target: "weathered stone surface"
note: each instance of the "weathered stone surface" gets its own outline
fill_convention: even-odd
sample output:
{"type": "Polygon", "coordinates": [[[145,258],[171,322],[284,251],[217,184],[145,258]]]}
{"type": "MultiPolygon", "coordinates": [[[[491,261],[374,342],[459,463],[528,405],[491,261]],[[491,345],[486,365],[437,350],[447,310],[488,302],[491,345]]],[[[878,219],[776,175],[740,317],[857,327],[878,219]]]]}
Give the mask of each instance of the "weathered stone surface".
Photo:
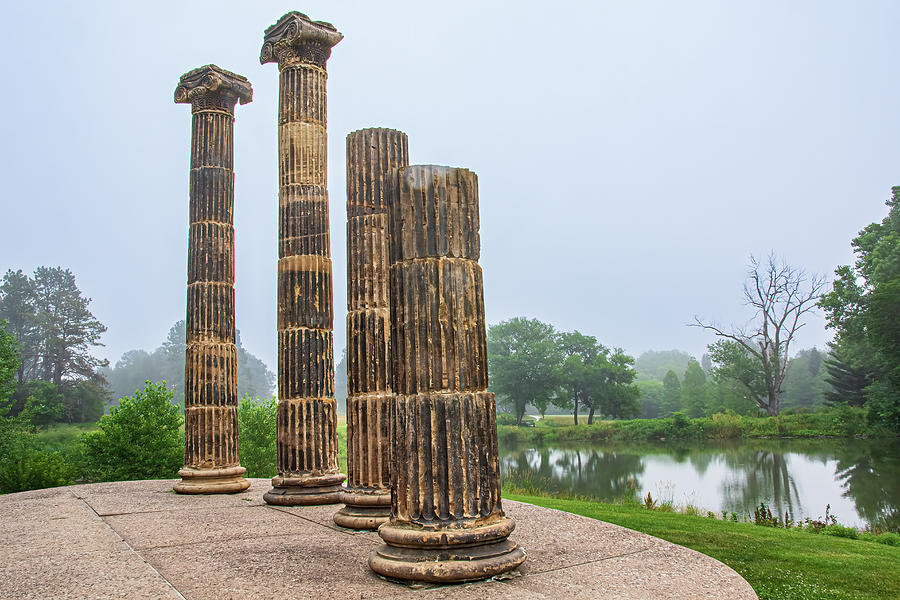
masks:
{"type": "Polygon", "coordinates": [[[347,135],[347,284],[348,288],[347,345],[348,390],[347,405],[348,485],[341,498],[346,506],[333,516],[335,523],[348,528],[373,530],[390,518],[390,505],[392,429],[394,400],[390,382],[390,360],[389,251],[384,177],[391,168],[408,165],[408,140],[404,133],[391,129],[369,128],[347,135]]]}
{"type": "Polygon", "coordinates": [[[517,502],[505,501],[504,508],[523,525],[515,531],[518,541],[528,550],[529,558],[516,577],[495,581],[417,589],[380,579],[365,566],[366,554],[380,542],[374,532],[354,532],[331,525],[332,506],[273,507],[262,505],[261,497],[270,480],[254,479],[248,491],[234,495],[182,496],[171,494],[172,480],[140,481],[83,485],[0,496],[0,511],[5,518],[0,534],[0,598],[186,598],[215,600],[225,598],[315,598],[320,600],[355,598],[419,598],[456,600],[589,598],[595,600],[662,598],[669,600],[756,600],[753,590],[736,572],[710,557],[640,533],[595,520],[517,502]]]}
{"type": "Polygon", "coordinates": [[[173,488],[180,493],[226,493],[244,490],[251,484],[241,476],[246,470],[238,464],[237,377],[234,310],[233,145],[234,106],[239,101],[244,104],[252,100],[252,90],[248,79],[208,64],[183,75],[175,92],[175,103],[191,103],[192,119],[187,312],[186,316],[185,401],[185,464],[179,474],[183,479],[173,488]]]}
{"type": "Polygon", "coordinates": [[[487,578],[517,568],[525,559],[524,550],[508,538],[516,524],[502,512],[494,396],[487,391],[486,341],[481,270],[477,263],[479,252],[477,176],[469,170],[418,165],[392,169],[386,180],[390,220],[390,267],[391,373],[396,405],[393,433],[391,520],[377,530],[385,543],[370,554],[369,566],[379,574],[396,579],[436,582],[461,582],[487,578]]]}
{"type": "Polygon", "coordinates": [[[344,477],[339,471],[337,452],[336,411],[334,384],[332,270],[328,219],[326,117],[326,62],[333,46],[343,38],[329,23],[312,21],[302,13],[290,12],[265,31],[260,63],[277,62],[280,73],[278,120],[279,168],[278,362],[277,466],[279,475],[272,480],[273,489],[264,496],[268,503],[280,505],[327,504],[338,502],[344,477]]]}

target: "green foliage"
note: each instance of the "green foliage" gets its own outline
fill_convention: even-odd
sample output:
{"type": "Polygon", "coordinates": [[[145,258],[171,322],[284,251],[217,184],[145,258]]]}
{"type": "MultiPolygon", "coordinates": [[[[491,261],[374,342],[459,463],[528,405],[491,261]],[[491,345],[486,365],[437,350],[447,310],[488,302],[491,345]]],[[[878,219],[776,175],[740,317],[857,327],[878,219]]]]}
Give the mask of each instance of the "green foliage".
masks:
{"type": "Polygon", "coordinates": [[[104,385],[97,379],[76,381],[63,386],[62,393],[65,400],[64,407],[65,422],[72,423],[95,422],[101,418],[109,399],[109,393],[104,385]]]}
{"type": "Polygon", "coordinates": [[[98,431],[86,434],[83,439],[85,448],[85,468],[90,479],[97,481],[111,481],[141,479],[168,478],[174,477],[183,464],[183,433],[179,430],[184,421],[179,407],[171,403],[172,396],[164,381],[157,384],[147,381],[143,389],[135,392],[133,398],[125,397],[100,420],[98,431]]]}
{"type": "Polygon", "coordinates": [[[490,389],[495,392],[499,403],[510,405],[519,424],[525,413],[525,408],[529,404],[545,410],[551,399],[557,395],[560,382],[559,367],[562,362],[562,354],[556,340],[556,333],[553,326],[535,319],[514,318],[490,327],[487,333],[488,358],[490,378],[490,389]]]}
{"type": "Polygon", "coordinates": [[[277,474],[276,461],[276,423],[277,403],[274,398],[252,400],[249,396],[245,396],[240,402],[238,406],[239,440],[239,453],[241,465],[247,469],[246,477],[272,477],[277,474]]]}
{"type": "Polygon", "coordinates": [[[639,355],[635,361],[635,367],[638,381],[653,380],[662,381],[668,372],[682,373],[687,369],[689,362],[694,358],[689,354],[681,350],[655,351],[651,350],[639,355]]]}
{"type": "Polygon", "coordinates": [[[825,526],[821,533],[837,537],[842,537],[852,539],[856,539],[859,537],[859,533],[857,529],[853,527],[844,526],[839,524],[825,526]]]}
{"type": "Polygon", "coordinates": [[[663,388],[662,401],[660,409],[660,416],[667,417],[681,410],[681,384],[675,372],[671,370],[665,374],[663,381],[663,388]]]}
{"type": "Polygon", "coordinates": [[[54,487],[73,483],[77,471],[76,467],[69,463],[60,452],[46,450],[38,440],[25,416],[16,417],[0,417],[0,493],[8,493],[48,487],[54,487]]]}
{"type": "Polygon", "coordinates": [[[47,381],[32,381],[25,384],[28,394],[24,409],[21,414],[36,426],[44,426],[58,421],[62,417],[64,409],[63,396],[59,392],[57,386],[47,381]]]}
{"type": "Polygon", "coordinates": [[[836,331],[832,354],[836,356],[829,368],[830,380],[836,391],[830,397],[831,402],[848,401],[860,405],[862,396],[870,409],[869,418],[900,433],[900,187],[893,187],[891,199],[886,202],[890,212],[881,223],[872,223],[863,229],[851,243],[857,258],[853,266],[839,266],[835,271],[836,276],[832,290],[822,298],[821,303],[826,312],[829,326],[836,331]],[[864,380],[869,384],[860,392],[859,388],[864,380]]]}
{"type": "Polygon", "coordinates": [[[823,406],[825,402],[825,393],[828,388],[826,381],[827,372],[823,366],[823,356],[814,346],[813,348],[799,351],[790,361],[790,366],[785,377],[781,405],[783,409],[802,408],[817,408],[823,406]]]}
{"type": "Polygon", "coordinates": [[[638,503],[609,504],[582,499],[563,499],[537,494],[525,496],[504,491],[504,497],[586,516],[642,532],[695,550],[717,559],[734,569],[749,582],[761,600],[805,600],[822,598],[872,600],[892,600],[900,596],[900,580],[897,576],[897,566],[900,562],[900,550],[889,543],[875,544],[829,536],[813,535],[803,530],[766,527],[658,510],[647,510],[638,503]]]}
{"type": "Polygon", "coordinates": [[[0,320],[0,406],[4,406],[15,387],[15,376],[21,363],[21,358],[16,340],[12,334],[7,331],[7,324],[5,320],[0,320]]]}
{"type": "Polygon", "coordinates": [[[866,420],[866,410],[852,407],[838,407],[817,412],[784,413],[776,417],[760,417],[740,416],[730,412],[715,414],[710,417],[691,419],[678,411],[668,418],[596,421],[591,425],[562,424],[549,418],[540,420],[535,428],[510,427],[498,423],[498,435],[503,444],[530,443],[536,444],[575,441],[607,442],[612,441],[652,442],[666,440],[692,440],[790,437],[794,438],[849,437],[860,435],[871,437],[882,437],[892,435],[890,431],[879,424],[871,424],[866,420]]]}
{"type": "Polygon", "coordinates": [[[691,358],[685,371],[681,389],[682,401],[681,403],[682,409],[689,417],[694,418],[703,416],[707,402],[707,385],[706,376],[699,363],[695,360],[691,358]]]}
{"type": "Polygon", "coordinates": [[[662,382],[653,380],[637,380],[636,384],[640,390],[640,399],[641,409],[640,418],[649,419],[658,418],[662,416],[662,410],[664,389],[662,382]]]}

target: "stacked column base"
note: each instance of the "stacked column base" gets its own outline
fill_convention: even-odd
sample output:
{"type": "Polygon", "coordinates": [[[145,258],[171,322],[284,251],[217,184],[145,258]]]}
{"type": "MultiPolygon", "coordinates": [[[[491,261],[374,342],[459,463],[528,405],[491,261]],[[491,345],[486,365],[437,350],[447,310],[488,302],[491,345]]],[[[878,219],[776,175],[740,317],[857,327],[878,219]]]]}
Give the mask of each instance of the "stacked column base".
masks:
{"type": "Polygon", "coordinates": [[[390,523],[379,527],[379,534],[385,543],[372,551],[368,560],[370,568],[377,573],[390,579],[448,583],[472,581],[489,578],[516,568],[526,559],[525,551],[508,537],[515,527],[514,521],[506,517],[499,517],[491,522],[475,523],[472,527],[430,528],[406,524],[390,523]]]}
{"type": "Polygon", "coordinates": [[[173,486],[175,492],[185,494],[200,494],[233,493],[245,490],[250,487],[250,482],[242,476],[247,470],[239,465],[233,467],[202,469],[187,467],[179,470],[178,474],[183,480],[173,486]]]}
{"type": "Polygon", "coordinates": [[[271,505],[291,506],[336,504],[341,501],[342,484],[345,478],[342,473],[317,476],[293,477],[276,476],[272,480],[273,489],[264,494],[264,501],[271,505]]]}
{"type": "Polygon", "coordinates": [[[340,501],[346,505],[333,516],[334,523],[344,528],[363,530],[377,530],[380,525],[389,521],[391,512],[391,499],[390,490],[367,488],[349,488],[342,492],[340,501]]]}

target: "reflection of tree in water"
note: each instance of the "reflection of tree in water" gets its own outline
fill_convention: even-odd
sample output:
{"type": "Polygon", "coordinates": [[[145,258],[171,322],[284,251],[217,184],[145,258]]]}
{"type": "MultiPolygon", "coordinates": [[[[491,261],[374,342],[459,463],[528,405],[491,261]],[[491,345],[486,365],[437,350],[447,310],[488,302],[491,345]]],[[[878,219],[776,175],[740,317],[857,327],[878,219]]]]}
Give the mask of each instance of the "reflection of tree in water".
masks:
{"type": "Polygon", "coordinates": [[[800,506],[799,493],[796,484],[790,474],[785,452],[778,448],[735,448],[725,454],[725,462],[734,475],[722,482],[722,502],[723,510],[749,516],[761,502],[765,502],[773,512],[783,517],[787,513],[792,520],[796,516],[795,508],[800,506]]]}
{"type": "Polygon", "coordinates": [[[879,529],[890,531],[900,531],[900,441],[881,441],[873,443],[852,442],[840,444],[836,450],[837,470],[836,479],[840,481],[845,489],[844,496],[853,498],[858,513],[870,524],[879,529]]]}
{"type": "Polygon", "coordinates": [[[640,455],[597,449],[539,448],[514,451],[504,455],[501,460],[501,470],[503,479],[518,487],[534,486],[555,493],[562,492],[607,500],[611,500],[632,495],[639,487],[637,477],[644,469],[640,455]]]}

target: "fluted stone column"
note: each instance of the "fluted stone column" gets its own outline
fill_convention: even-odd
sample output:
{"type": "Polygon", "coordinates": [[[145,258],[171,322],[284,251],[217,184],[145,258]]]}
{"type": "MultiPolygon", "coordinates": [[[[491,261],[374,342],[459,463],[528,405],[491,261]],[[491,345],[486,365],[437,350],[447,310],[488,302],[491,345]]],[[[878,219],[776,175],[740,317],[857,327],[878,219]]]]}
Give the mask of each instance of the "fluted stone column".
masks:
{"type": "Polygon", "coordinates": [[[348,528],[373,530],[389,519],[391,502],[390,487],[391,434],[393,419],[389,348],[390,335],[388,218],[383,179],[390,168],[408,165],[408,142],[405,133],[389,129],[373,128],[353,132],[347,136],[347,327],[348,367],[347,429],[348,486],[341,497],[345,507],[334,515],[334,523],[348,528]]]}
{"type": "Polygon", "coordinates": [[[466,169],[419,165],[393,169],[386,180],[389,202],[392,385],[396,400],[392,469],[392,518],[378,530],[385,544],[370,553],[369,566],[379,574],[398,579],[443,582],[467,581],[490,577],[517,567],[525,560],[524,551],[508,538],[515,524],[502,512],[494,396],[485,390],[488,382],[482,275],[478,260],[480,251],[477,176],[466,169]]]}
{"type": "Polygon", "coordinates": [[[183,480],[173,487],[178,493],[227,493],[247,489],[251,483],[242,477],[246,469],[239,465],[234,290],[234,247],[233,204],[234,200],[233,141],[234,108],[236,103],[246,104],[252,100],[252,89],[248,79],[212,65],[208,65],[183,74],[173,97],[176,103],[191,103],[192,121],[187,311],[186,317],[185,400],[185,466],[179,473],[183,480]]]}
{"type": "Polygon", "coordinates": [[[333,46],[343,38],[331,24],[315,21],[298,12],[290,12],[265,31],[260,63],[278,62],[280,85],[278,114],[279,182],[278,342],[277,475],[272,481],[273,489],[263,495],[267,503],[282,505],[330,504],[339,502],[344,475],[339,470],[334,389],[332,268],[330,249],[327,185],[326,106],[326,62],[333,46]]]}

